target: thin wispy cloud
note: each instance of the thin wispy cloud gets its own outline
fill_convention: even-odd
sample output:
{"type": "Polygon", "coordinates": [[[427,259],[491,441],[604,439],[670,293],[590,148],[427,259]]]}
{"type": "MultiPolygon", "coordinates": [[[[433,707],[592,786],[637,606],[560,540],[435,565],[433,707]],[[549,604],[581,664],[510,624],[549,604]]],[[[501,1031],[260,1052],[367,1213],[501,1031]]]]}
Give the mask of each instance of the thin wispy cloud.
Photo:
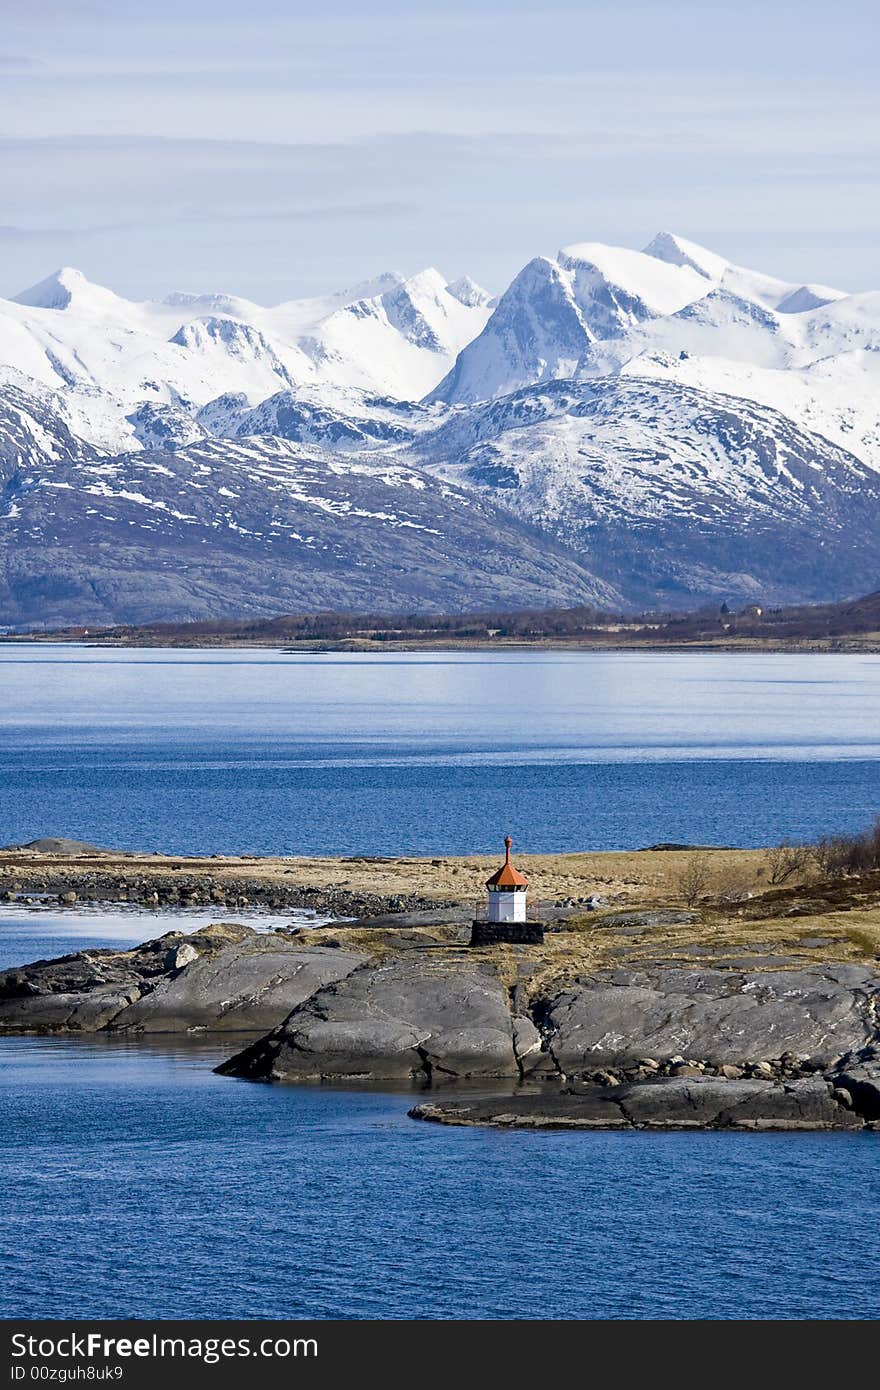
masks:
{"type": "Polygon", "coordinates": [[[739,260],[751,259],[791,279],[816,279],[858,288],[880,283],[880,263],[869,232],[880,217],[880,107],[873,65],[875,6],[850,0],[844,16],[816,0],[775,6],[741,0],[736,21],[698,1],[554,0],[541,11],[522,0],[457,0],[413,6],[398,0],[324,0],[252,0],[245,14],[234,0],[154,0],[148,13],[98,0],[6,0],[0,107],[0,164],[6,224],[43,233],[4,236],[6,287],[40,275],[47,252],[64,261],[88,242],[89,272],[134,295],[160,290],[162,279],[209,275],[217,284],[262,298],[318,291],[392,265],[413,269],[431,261],[456,273],[467,269],[497,289],[527,257],[575,238],[638,243],[669,224],[739,260]],[[123,227],[119,236],[73,229],[123,227]],[[57,233],[46,226],[49,198],[57,233]]]}

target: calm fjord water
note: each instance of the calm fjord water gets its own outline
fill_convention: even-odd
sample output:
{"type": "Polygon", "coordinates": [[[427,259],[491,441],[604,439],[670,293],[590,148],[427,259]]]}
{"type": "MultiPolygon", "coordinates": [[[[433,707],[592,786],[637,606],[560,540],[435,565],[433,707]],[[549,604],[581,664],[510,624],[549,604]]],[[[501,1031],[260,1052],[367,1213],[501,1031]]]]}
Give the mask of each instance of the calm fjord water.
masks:
{"type": "MultiPolygon", "coordinates": [[[[880,1314],[875,1265],[880,1196],[879,1135],[567,1134],[444,1129],[406,1119],[412,1094],[318,1087],[265,1087],[215,1077],[210,1069],[230,1047],[166,1040],[0,1038],[0,1317],[853,1318],[880,1314]]],[[[202,852],[443,853],[492,850],[508,828],[524,851],[629,846],[670,839],[747,844],[859,825],[880,810],[880,659],[867,657],[576,656],[549,654],[301,658],[272,653],[106,652],[81,649],[0,647],[0,844],[51,832],[123,847],[202,852]]],[[[129,944],[135,921],[8,910],[0,928],[8,962],[92,944],[129,944]]]]}
{"type": "Polygon", "coordinates": [[[209,1068],[217,1053],[183,1047],[13,1038],[0,1046],[0,1108],[16,1122],[1,1127],[0,1316],[427,1318],[870,1317],[880,1313],[875,1264],[880,1192],[878,1135],[572,1134],[447,1129],[406,1119],[412,1095],[312,1087],[271,1087],[215,1077],[209,1068]]]}
{"type": "Polygon", "coordinates": [[[880,656],[591,654],[531,652],[306,656],[244,651],[113,651],[65,646],[0,646],[0,844],[54,833],[124,848],[203,853],[425,854],[491,851],[508,829],[522,852],[635,847],[663,840],[748,845],[858,826],[880,810],[880,656]]]}

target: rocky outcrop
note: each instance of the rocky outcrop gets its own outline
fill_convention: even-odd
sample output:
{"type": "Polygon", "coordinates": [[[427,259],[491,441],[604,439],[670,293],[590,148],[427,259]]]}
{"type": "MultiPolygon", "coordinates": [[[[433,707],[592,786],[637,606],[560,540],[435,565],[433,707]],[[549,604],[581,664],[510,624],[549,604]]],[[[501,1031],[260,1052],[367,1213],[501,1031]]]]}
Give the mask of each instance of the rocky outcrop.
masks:
{"type": "MultiPolygon", "coordinates": [[[[323,989],[296,1010],[272,1034],[217,1068],[222,1074],[269,1080],[290,1080],[346,1076],[379,1080],[420,1078],[424,1081],[472,1077],[516,1077],[519,1073],[508,993],[493,966],[469,958],[427,959],[423,955],[365,967],[323,989]]],[[[528,1019],[530,1033],[518,1035],[516,1046],[526,1051],[540,1044],[537,1031],[528,1019]]]]}
{"type": "Polygon", "coordinates": [[[880,978],[867,967],[852,965],[809,966],[798,970],[740,970],[663,966],[599,972],[550,997],[529,997],[522,985],[509,992],[494,965],[459,950],[442,959],[417,951],[383,966],[368,965],[318,993],[295,1010],[274,1033],[223,1066],[224,1073],[274,1080],[343,1075],[375,1078],[549,1075],[559,1078],[591,1076],[609,1066],[642,1077],[652,1069],[699,1075],[707,1070],[735,1080],[750,1066],[758,1077],[794,1079],[800,1070],[817,1071],[872,1042],[877,1033],[876,1010],[880,978]]]}
{"type": "Polygon", "coordinates": [[[710,1069],[734,1080],[749,1065],[758,1077],[771,1078],[778,1072],[793,1080],[799,1069],[820,1070],[874,1039],[879,978],[863,966],[843,965],[748,973],[663,966],[599,973],[548,999],[530,999],[517,987],[512,1002],[494,967],[459,952],[425,964],[424,955],[362,970],[309,998],[272,1035],[224,1065],[224,1073],[275,1080],[312,1076],[422,1077],[513,1076],[535,1073],[563,1077],[591,1076],[603,1068],[629,1069],[642,1078],[651,1068],[696,1076],[710,1069]]]}
{"type": "Polygon", "coordinates": [[[161,1033],[201,1030],[238,1032],[271,1029],[292,1009],[328,983],[339,980],[362,964],[366,958],[350,951],[318,947],[298,947],[276,934],[254,934],[217,955],[197,956],[117,1014],[109,1025],[115,1031],[161,1033]]]}
{"type": "Polygon", "coordinates": [[[175,931],[130,951],[90,950],[0,973],[0,1030],[7,1032],[264,1033],[217,1069],[225,1075],[272,1082],[349,1078],[430,1086],[476,1080],[504,1084],[507,1095],[417,1106],[417,1117],[461,1124],[634,1128],[841,1129],[880,1124],[880,972],[865,963],[779,964],[754,946],[751,964],[717,954],[705,943],[690,947],[700,964],[668,960],[596,970],[554,988],[552,937],[542,946],[468,947],[464,923],[441,922],[434,911],[312,931],[260,933],[241,925],[216,925],[190,935],[175,931]]]}
{"type": "Polygon", "coordinates": [[[278,933],[262,934],[242,925],[213,925],[196,934],[169,933],[131,951],[95,950],[0,972],[0,1031],[49,1033],[112,1031],[166,1033],[200,1030],[254,1032],[274,1027],[294,1006],[331,981],[338,980],[362,964],[366,958],[351,951],[315,946],[303,946],[278,933]]]}
{"type": "Polygon", "coordinates": [[[564,1074],[578,1074],[603,1066],[633,1063],[645,1055],[663,1060],[679,1055],[717,1064],[776,1058],[788,1052],[824,1067],[843,1054],[867,1045],[876,1035],[880,975],[863,965],[811,965],[794,970],[697,969],[662,965],[600,972],[545,1001],[541,1010],[542,1031],[555,1068],[564,1074]]]}
{"type": "Polygon", "coordinates": [[[500,1097],[473,1101],[463,1100],[421,1103],[409,1112],[412,1117],[452,1125],[535,1128],[618,1129],[839,1130],[864,1128],[865,1120],[832,1085],[819,1077],[780,1084],[769,1080],[677,1079],[634,1083],[608,1088],[596,1085],[577,1091],[500,1097]]]}

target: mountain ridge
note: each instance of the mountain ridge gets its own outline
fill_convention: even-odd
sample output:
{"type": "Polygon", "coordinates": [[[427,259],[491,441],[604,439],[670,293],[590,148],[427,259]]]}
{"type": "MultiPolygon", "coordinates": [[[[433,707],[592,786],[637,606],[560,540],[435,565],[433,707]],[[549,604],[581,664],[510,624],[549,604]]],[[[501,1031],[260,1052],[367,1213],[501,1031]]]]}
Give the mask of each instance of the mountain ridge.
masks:
{"type": "MultiPolygon", "coordinates": [[[[406,277],[391,271],[336,295],[264,307],[230,294],[175,292],[161,301],[130,302],[67,267],[0,305],[0,557],[7,577],[0,622],[31,620],[38,609],[15,598],[25,550],[34,575],[39,569],[36,523],[53,536],[52,564],[59,575],[84,574],[83,554],[130,533],[131,584],[103,556],[95,577],[103,590],[158,595],[150,538],[171,570],[175,545],[190,556],[192,537],[230,558],[225,593],[219,563],[197,563],[206,602],[220,613],[232,593],[258,605],[270,601],[271,519],[286,483],[268,466],[273,450],[291,476],[310,459],[323,473],[329,500],[345,475],[354,510],[337,509],[326,552],[294,544],[277,573],[279,592],[326,607],[349,595],[327,555],[347,546],[351,579],[366,583],[374,607],[385,584],[387,603],[472,606],[464,576],[470,567],[486,603],[536,603],[543,543],[552,562],[546,601],[565,600],[558,586],[567,574],[578,595],[604,593],[625,609],[665,603],[684,608],[706,600],[797,602],[841,599],[871,587],[880,573],[880,292],[847,293],[816,283],[797,284],[742,267],[673,233],[659,233],[641,252],[582,241],[529,261],[496,299],[465,275],[450,283],[434,268],[406,277]],[[394,552],[402,534],[393,509],[357,504],[369,477],[402,468],[421,480],[424,585],[397,573],[394,552]],[[177,516],[200,449],[212,455],[211,471],[251,469],[246,502],[205,486],[193,521],[177,516]],[[117,496],[101,523],[82,506],[84,468],[117,478],[117,496]],[[432,532],[450,537],[445,571],[425,538],[432,532]]],[[[47,558],[42,619],[53,623],[74,604],[54,589],[47,558]]],[[[193,587],[181,586],[178,600],[203,614],[193,587]]]]}

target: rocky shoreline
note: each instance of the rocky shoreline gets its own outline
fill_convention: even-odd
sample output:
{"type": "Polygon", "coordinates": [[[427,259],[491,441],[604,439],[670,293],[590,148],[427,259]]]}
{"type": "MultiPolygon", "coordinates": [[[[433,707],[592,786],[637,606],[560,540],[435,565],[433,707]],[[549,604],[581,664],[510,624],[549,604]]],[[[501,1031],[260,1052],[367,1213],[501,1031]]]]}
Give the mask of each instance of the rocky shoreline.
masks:
{"type": "Polygon", "coordinates": [[[880,971],[870,964],[749,964],[717,958],[699,966],[663,962],[593,970],[561,983],[543,973],[542,947],[468,948],[466,926],[435,919],[448,915],[438,911],[322,928],[258,932],[244,925],[216,924],[189,935],[175,931],[128,951],[89,950],[0,972],[0,1033],[151,1035],[216,1033],[244,1040],[217,1069],[221,1075],[257,1081],[403,1083],[448,1094],[415,1105],[412,1116],[445,1124],[567,1128],[707,1128],[854,1129],[880,1126],[880,971]],[[450,1086],[501,1083],[501,1094],[478,1100],[449,1095],[450,1086]]]}
{"type": "Polygon", "coordinates": [[[593,1083],[549,1093],[491,1097],[473,1101],[459,1099],[420,1103],[407,1112],[413,1118],[452,1126],[539,1129],[724,1130],[880,1130],[880,1048],[872,1047],[843,1060],[829,1074],[778,1079],[732,1079],[701,1076],[685,1080],[669,1077],[605,1086],[593,1083]]]}
{"type": "Polygon", "coordinates": [[[365,918],[434,908],[434,900],[415,894],[381,894],[330,887],[326,888],[284,884],[244,874],[219,878],[207,872],[160,872],[120,874],[92,870],[58,868],[49,871],[11,874],[0,877],[0,902],[25,902],[53,898],[61,905],[115,903],[164,908],[215,907],[258,907],[274,910],[303,909],[338,918],[365,918]]]}

